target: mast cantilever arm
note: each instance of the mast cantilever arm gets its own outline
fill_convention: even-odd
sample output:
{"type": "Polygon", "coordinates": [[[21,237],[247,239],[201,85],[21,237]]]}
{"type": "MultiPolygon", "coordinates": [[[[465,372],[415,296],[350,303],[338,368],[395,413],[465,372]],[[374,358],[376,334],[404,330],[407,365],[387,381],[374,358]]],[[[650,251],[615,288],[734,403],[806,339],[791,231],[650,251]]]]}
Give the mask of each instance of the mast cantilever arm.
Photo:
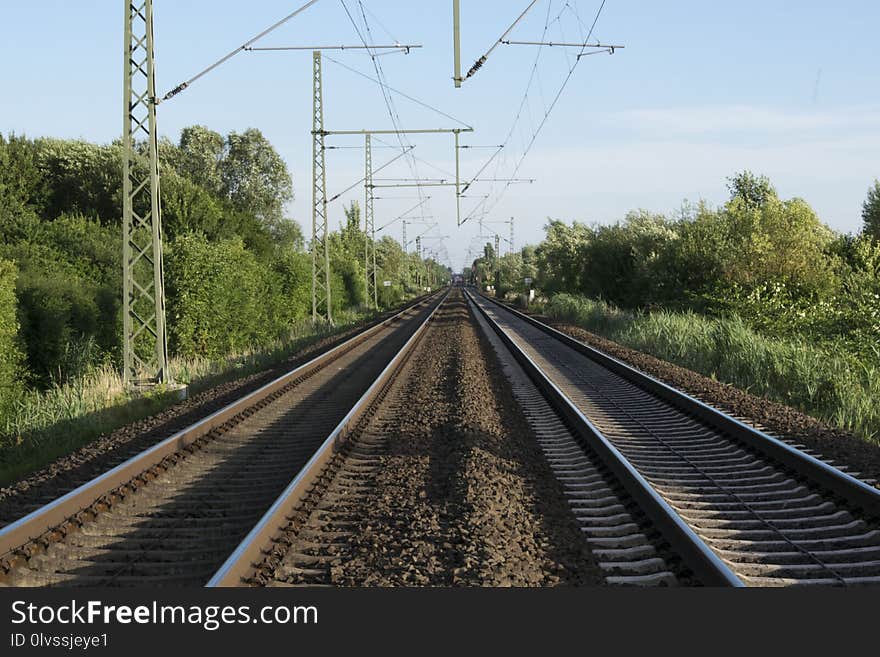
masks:
{"type": "Polygon", "coordinates": [[[603,44],[599,42],[593,43],[554,42],[550,41],[546,42],[536,41],[520,41],[506,40],[500,42],[505,45],[532,45],[537,46],[560,47],[592,48],[616,50],[617,49],[624,49],[625,45],[607,44],[603,44]]]}
{"type": "Polygon", "coordinates": [[[488,58],[498,45],[502,44],[511,31],[519,24],[529,11],[537,4],[537,0],[533,0],[519,16],[501,36],[489,49],[484,55],[479,58],[464,77],[464,81],[471,77],[484,65],[488,58]]]}
{"type": "Polygon", "coordinates": [[[397,50],[404,51],[408,54],[411,49],[418,49],[423,47],[422,45],[412,44],[396,44],[394,45],[344,45],[322,46],[288,46],[266,47],[245,47],[244,50],[251,52],[282,51],[317,50],[349,50],[353,49],[362,50],[397,50]]]}

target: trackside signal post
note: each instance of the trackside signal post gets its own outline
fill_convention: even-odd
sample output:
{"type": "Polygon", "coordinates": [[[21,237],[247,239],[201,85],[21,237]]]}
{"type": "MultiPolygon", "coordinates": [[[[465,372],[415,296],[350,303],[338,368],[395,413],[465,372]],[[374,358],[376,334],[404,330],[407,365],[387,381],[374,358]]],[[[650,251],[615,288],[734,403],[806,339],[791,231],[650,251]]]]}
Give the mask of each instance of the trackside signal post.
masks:
{"type": "Polygon", "coordinates": [[[169,383],[164,284],[157,132],[156,125],[156,98],[152,0],[125,0],[124,101],[123,128],[123,376],[126,386],[169,383]]]}

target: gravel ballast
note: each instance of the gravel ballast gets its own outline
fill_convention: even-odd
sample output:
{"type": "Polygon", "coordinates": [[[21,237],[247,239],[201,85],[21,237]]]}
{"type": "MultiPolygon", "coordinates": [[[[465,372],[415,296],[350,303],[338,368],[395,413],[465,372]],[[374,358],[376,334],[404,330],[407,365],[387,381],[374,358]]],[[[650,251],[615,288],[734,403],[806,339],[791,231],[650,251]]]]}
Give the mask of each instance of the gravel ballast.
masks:
{"type": "Polygon", "coordinates": [[[351,441],[350,454],[341,454],[326,481],[305,504],[286,531],[285,548],[263,567],[260,584],[327,584],[341,586],[540,586],[598,584],[603,581],[558,484],[535,441],[489,345],[477,327],[459,290],[453,290],[450,300],[442,308],[381,403],[351,441]]]}

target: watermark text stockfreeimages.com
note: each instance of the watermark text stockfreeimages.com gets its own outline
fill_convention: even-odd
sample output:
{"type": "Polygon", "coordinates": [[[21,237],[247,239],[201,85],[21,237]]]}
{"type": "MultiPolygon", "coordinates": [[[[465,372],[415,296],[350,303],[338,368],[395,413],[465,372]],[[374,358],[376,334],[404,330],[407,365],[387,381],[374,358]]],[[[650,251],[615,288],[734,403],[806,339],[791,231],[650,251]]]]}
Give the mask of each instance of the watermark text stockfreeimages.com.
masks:
{"type": "Polygon", "coordinates": [[[12,624],[33,626],[46,625],[92,625],[96,624],[113,625],[188,625],[199,626],[208,631],[215,631],[226,625],[259,624],[269,625],[304,624],[318,624],[318,608],[313,606],[268,605],[255,609],[248,605],[170,605],[157,602],[139,605],[109,604],[96,600],[81,602],[74,600],[60,604],[37,604],[20,600],[12,603],[12,624]]]}

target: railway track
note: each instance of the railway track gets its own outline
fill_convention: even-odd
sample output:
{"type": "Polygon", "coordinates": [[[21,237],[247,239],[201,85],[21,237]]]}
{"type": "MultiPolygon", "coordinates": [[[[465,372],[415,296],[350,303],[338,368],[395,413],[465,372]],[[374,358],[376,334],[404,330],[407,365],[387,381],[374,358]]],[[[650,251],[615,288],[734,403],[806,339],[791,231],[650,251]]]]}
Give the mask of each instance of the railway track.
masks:
{"type": "Polygon", "coordinates": [[[192,586],[204,584],[317,450],[350,409],[431,316],[441,301],[436,295],[367,330],[239,400],[0,530],[0,583],[13,586],[104,585],[192,586]]]}
{"type": "Polygon", "coordinates": [[[601,582],[561,492],[514,400],[494,365],[461,292],[454,290],[423,333],[419,334],[332,435],[322,449],[213,578],[210,586],[345,586],[356,585],[453,586],[496,585],[526,586],[601,582]]]}
{"type": "Polygon", "coordinates": [[[688,581],[677,555],[671,554],[665,542],[633,499],[595,452],[584,447],[577,436],[538,388],[498,335],[494,332],[486,319],[471,302],[471,307],[476,320],[487,337],[511,386],[512,390],[547,461],[563,488],[563,493],[586,541],[597,559],[607,584],[626,586],[675,586],[688,581]]]}
{"type": "Polygon", "coordinates": [[[364,332],[77,489],[0,530],[0,582],[17,586],[90,585],[215,586],[373,583],[465,585],[476,583],[543,584],[602,580],[615,585],[658,586],[701,584],[734,586],[859,585],[880,583],[880,492],[865,483],[649,377],[510,308],[469,292],[466,297],[429,299],[364,332]],[[504,418],[500,444],[460,416],[475,381],[463,382],[462,360],[491,359],[498,369],[472,368],[470,375],[503,379],[510,392],[483,392],[490,398],[508,395],[508,409],[477,409],[504,418]],[[421,436],[425,444],[403,448],[428,452],[425,492],[406,480],[415,470],[389,474],[395,450],[421,436]],[[417,521],[405,515],[420,505],[440,509],[418,541],[395,553],[388,537],[405,545],[417,521]],[[444,325],[464,318],[483,333],[487,347],[462,353],[461,336],[444,325]],[[493,460],[471,461],[492,451],[505,472],[493,479],[463,480],[460,470],[491,471],[493,460]],[[417,375],[433,364],[425,353],[445,352],[431,378],[417,375]],[[588,545],[591,562],[578,560],[576,543],[588,545]],[[561,499],[564,518],[540,497],[561,499]],[[523,432],[538,451],[524,458],[523,432]],[[427,404],[440,407],[431,418],[420,411],[427,404]],[[385,516],[370,514],[371,507],[383,504],[385,516]],[[556,531],[573,517],[573,532],[556,531]],[[553,486],[534,486],[543,477],[553,479],[553,486]],[[422,345],[433,326],[432,346],[422,345]],[[471,453],[454,452],[466,442],[471,453]],[[523,479],[509,473],[525,467],[523,479]]]}
{"type": "MultiPolygon", "coordinates": [[[[589,454],[611,472],[665,540],[704,584],[739,586],[838,585],[880,584],[880,492],[863,482],[711,408],[686,395],[535,320],[485,298],[470,293],[472,303],[576,435],[589,454]]],[[[580,476],[589,477],[586,458],[566,444],[555,455],[557,471],[572,467],[580,476]]],[[[582,502],[578,487],[569,488],[571,506],[577,515],[582,502]]],[[[640,538],[639,550],[652,554],[640,538]]]]}

